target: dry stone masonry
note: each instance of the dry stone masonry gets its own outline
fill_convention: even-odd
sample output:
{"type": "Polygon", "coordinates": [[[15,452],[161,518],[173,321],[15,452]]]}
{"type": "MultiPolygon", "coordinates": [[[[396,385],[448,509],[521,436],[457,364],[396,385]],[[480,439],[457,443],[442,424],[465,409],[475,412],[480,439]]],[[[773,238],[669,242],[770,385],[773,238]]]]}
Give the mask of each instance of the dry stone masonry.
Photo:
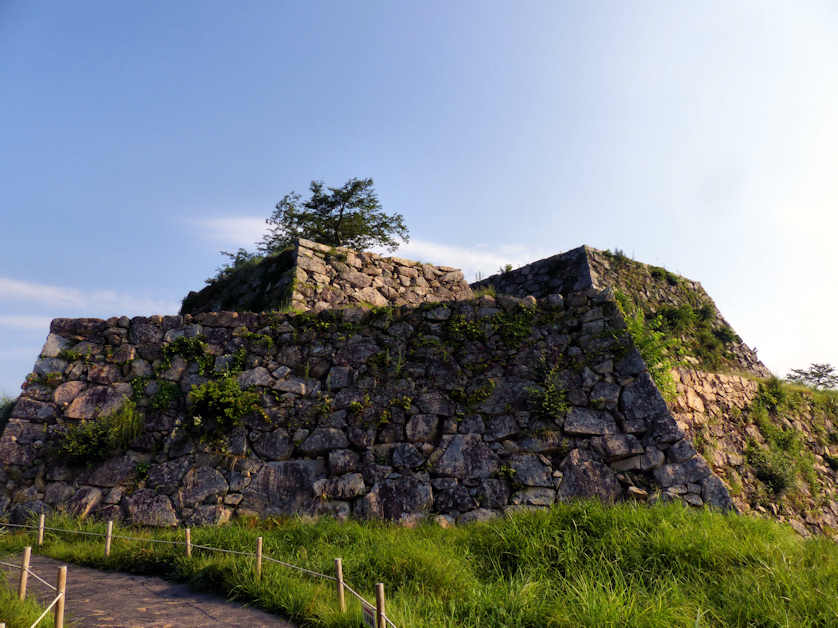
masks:
{"type": "Polygon", "coordinates": [[[226,310],[243,311],[263,311],[293,309],[317,311],[349,306],[418,305],[422,303],[468,299],[473,295],[460,269],[434,265],[327,246],[300,238],[293,248],[265,259],[258,264],[241,269],[225,279],[213,283],[198,293],[192,291],[184,301],[181,314],[226,310]]]}
{"type": "MultiPolygon", "coordinates": [[[[695,506],[734,507],[726,488],[694,448],[660,395],[630,337],[611,290],[599,290],[591,281],[587,248],[543,261],[560,275],[508,273],[495,281],[538,296],[473,296],[458,270],[328,248],[304,240],[272,270],[263,264],[260,304],[292,272],[292,302],[308,312],[206,311],[174,316],[97,319],[56,319],[0,441],[0,511],[19,521],[36,512],[65,510],[81,516],[114,517],[142,525],[218,524],[234,516],[307,514],[412,521],[432,517],[445,524],[486,519],[517,508],[535,508],[578,497],[597,497],[606,501],[678,499],[695,506]],[[140,417],[141,427],[124,446],[79,460],[60,455],[70,433],[117,416],[140,417]],[[254,400],[238,424],[208,439],[212,417],[199,415],[195,394],[215,387],[254,400]]],[[[214,291],[200,309],[223,301],[214,291]]]]}
{"type": "Polygon", "coordinates": [[[679,429],[625,333],[622,318],[607,292],[589,290],[533,300],[498,297],[414,307],[329,310],[314,314],[205,313],[196,315],[141,318],[54,320],[48,340],[0,442],[4,485],[3,510],[20,520],[29,513],[60,509],[152,525],[220,523],[234,515],[319,514],[410,520],[433,515],[456,521],[483,519],[513,508],[546,506],[563,499],[593,496],[611,500],[660,494],[695,504],[731,505],[727,492],[679,429]],[[243,356],[236,378],[241,387],[257,392],[263,413],[253,412],[219,443],[201,443],[182,429],[189,412],[186,392],[218,375],[243,356]],[[91,467],[68,466],[50,451],[68,427],[112,413],[131,397],[144,414],[144,430],[126,449],[91,467]],[[177,338],[203,339],[212,363],[199,354],[162,360],[177,338]],[[176,388],[161,400],[160,390],[176,388]]]}

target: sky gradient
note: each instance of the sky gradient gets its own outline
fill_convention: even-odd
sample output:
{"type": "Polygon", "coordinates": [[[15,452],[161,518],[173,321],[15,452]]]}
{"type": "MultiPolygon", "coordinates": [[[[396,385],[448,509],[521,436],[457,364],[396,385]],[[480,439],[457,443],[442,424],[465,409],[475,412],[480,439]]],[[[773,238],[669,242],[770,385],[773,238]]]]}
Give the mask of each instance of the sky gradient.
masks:
{"type": "Polygon", "coordinates": [[[838,195],[838,4],[831,2],[394,2],[52,2],[0,0],[0,189],[0,393],[15,395],[37,356],[52,317],[175,313],[188,290],[199,289],[222,261],[217,251],[255,243],[276,201],[292,189],[304,194],[312,178],[337,187],[351,177],[373,177],[384,209],[403,213],[413,238],[397,255],[465,268],[468,280],[584,244],[613,249],[700,280],[732,325],[777,375],[813,361],[837,363],[838,195]]]}

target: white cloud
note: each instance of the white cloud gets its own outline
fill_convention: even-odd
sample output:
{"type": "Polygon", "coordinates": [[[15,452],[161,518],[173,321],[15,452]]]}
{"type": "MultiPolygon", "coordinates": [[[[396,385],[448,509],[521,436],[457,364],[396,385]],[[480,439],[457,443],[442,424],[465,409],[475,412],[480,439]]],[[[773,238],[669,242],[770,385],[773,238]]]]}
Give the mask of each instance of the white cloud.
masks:
{"type": "MultiPolygon", "coordinates": [[[[82,313],[102,316],[127,313],[147,314],[174,313],[180,308],[177,303],[129,295],[112,291],[98,291],[86,292],[76,289],[24,281],[0,277],[0,300],[36,303],[57,311],[56,316],[82,313]]],[[[21,324],[29,316],[4,316],[10,325],[16,321],[21,324]]]]}
{"type": "Polygon", "coordinates": [[[204,237],[217,243],[221,246],[236,248],[242,247],[250,249],[254,247],[255,243],[260,240],[267,227],[264,218],[243,216],[245,217],[215,218],[197,219],[191,222],[199,227],[204,237]]]}
{"type": "Polygon", "coordinates": [[[0,315],[0,327],[4,327],[16,329],[33,330],[48,330],[52,319],[50,317],[34,315],[0,315]]]}
{"type": "MultiPolygon", "coordinates": [[[[510,244],[491,247],[479,244],[469,247],[451,245],[413,239],[407,244],[403,244],[393,255],[404,258],[460,268],[469,282],[475,281],[477,272],[484,278],[498,272],[499,268],[508,264],[517,267],[562,251],[539,251],[523,245],[510,244]]],[[[379,249],[375,252],[385,255],[391,255],[385,251],[379,249]]]]}

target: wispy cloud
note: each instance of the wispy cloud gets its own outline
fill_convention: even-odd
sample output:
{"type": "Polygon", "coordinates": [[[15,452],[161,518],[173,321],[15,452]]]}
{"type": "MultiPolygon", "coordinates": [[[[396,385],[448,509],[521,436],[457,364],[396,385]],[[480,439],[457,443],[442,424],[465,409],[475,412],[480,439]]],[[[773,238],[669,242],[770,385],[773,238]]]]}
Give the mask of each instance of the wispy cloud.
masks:
{"type": "Polygon", "coordinates": [[[240,247],[247,248],[253,248],[255,243],[260,240],[267,227],[263,217],[244,216],[238,217],[195,219],[190,222],[198,227],[202,236],[222,246],[236,248],[240,247]]]}
{"type": "MultiPolygon", "coordinates": [[[[0,277],[0,300],[22,302],[36,304],[57,311],[55,315],[85,313],[91,315],[108,315],[128,313],[146,314],[175,312],[179,309],[177,304],[173,302],[135,296],[113,291],[92,291],[88,292],[76,289],[0,277]]],[[[22,323],[29,316],[3,316],[8,320],[7,325],[12,325],[15,321],[22,323]]]]}
{"type": "MultiPolygon", "coordinates": [[[[440,243],[419,239],[413,239],[408,243],[402,245],[394,254],[382,249],[373,250],[377,253],[461,268],[469,281],[473,280],[478,272],[484,277],[496,273],[500,267],[510,264],[516,267],[560,251],[535,251],[530,246],[511,244],[491,247],[487,245],[461,246],[440,243]]],[[[198,219],[191,222],[197,226],[202,237],[212,240],[220,246],[234,248],[240,247],[251,248],[260,240],[266,229],[265,220],[260,217],[245,216],[240,217],[198,219]]]]}
{"type": "MultiPolygon", "coordinates": [[[[523,245],[509,244],[491,247],[479,244],[467,247],[414,239],[403,245],[393,254],[400,257],[428,262],[433,264],[450,266],[462,269],[467,280],[474,281],[478,273],[484,278],[497,272],[499,268],[508,264],[517,267],[538,259],[554,254],[560,251],[541,251],[523,245]]],[[[390,255],[387,251],[377,250],[377,254],[390,255]]]]}

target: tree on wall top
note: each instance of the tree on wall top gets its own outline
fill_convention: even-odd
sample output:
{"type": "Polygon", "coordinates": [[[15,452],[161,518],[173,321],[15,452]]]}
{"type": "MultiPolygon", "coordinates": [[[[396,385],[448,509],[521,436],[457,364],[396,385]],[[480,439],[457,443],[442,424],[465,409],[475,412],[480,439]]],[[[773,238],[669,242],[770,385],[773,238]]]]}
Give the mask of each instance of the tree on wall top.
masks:
{"type": "Polygon", "coordinates": [[[785,379],[790,381],[807,385],[817,389],[830,389],[838,386],[838,375],[832,365],[826,364],[812,363],[808,369],[792,369],[785,379]]]}
{"type": "Polygon", "coordinates": [[[375,246],[382,246],[393,252],[399,245],[399,239],[405,242],[409,240],[408,231],[401,213],[387,214],[383,212],[371,178],[362,179],[352,178],[339,188],[326,187],[322,181],[312,181],[310,185],[311,197],[304,202],[296,192],[287,193],[276,205],[275,211],[266,221],[270,227],[259,245],[259,253],[270,254],[285,248],[298,238],[310,239],[326,245],[365,250],[375,246]]]}

